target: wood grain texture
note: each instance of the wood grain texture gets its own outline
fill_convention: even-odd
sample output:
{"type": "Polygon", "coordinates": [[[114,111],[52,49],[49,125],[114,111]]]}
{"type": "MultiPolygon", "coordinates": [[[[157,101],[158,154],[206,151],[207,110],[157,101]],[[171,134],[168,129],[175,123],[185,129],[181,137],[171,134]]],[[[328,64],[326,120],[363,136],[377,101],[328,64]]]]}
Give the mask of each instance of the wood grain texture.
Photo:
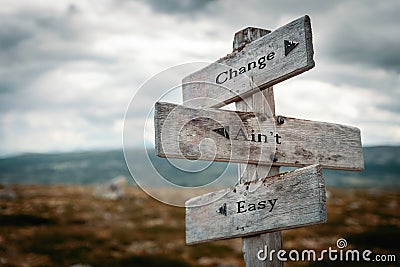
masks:
{"type": "MultiPolygon", "coordinates": [[[[281,231],[274,231],[276,232],[265,233],[243,237],[242,240],[242,247],[243,255],[246,266],[253,267],[282,267],[284,263],[275,258],[271,261],[259,261],[257,258],[257,252],[267,246],[272,250],[279,251],[283,246],[281,231]]],[[[270,115],[272,118],[275,114],[275,105],[273,88],[271,87],[254,94],[241,101],[236,102],[236,111],[251,111],[258,112],[270,115]]],[[[253,164],[238,164],[239,178],[239,184],[255,180],[261,174],[267,173],[267,178],[279,174],[279,167],[273,166],[253,164]]],[[[240,39],[235,38],[238,42],[240,39]]]]}
{"type": "Polygon", "coordinates": [[[310,18],[308,16],[304,16],[246,45],[238,45],[238,48],[232,53],[183,79],[183,98],[184,102],[190,99],[192,107],[220,107],[224,105],[238,100],[259,90],[262,90],[282,81],[297,75],[314,67],[312,38],[310,18]],[[285,40],[299,43],[289,54],[285,55],[285,40]],[[259,61],[263,56],[265,60],[262,65],[259,61]],[[192,101],[197,98],[201,98],[196,102],[192,101]],[[236,77],[234,71],[237,71],[238,75],[236,77]]]}
{"type": "Polygon", "coordinates": [[[246,236],[266,232],[270,232],[326,222],[326,207],[325,184],[320,165],[313,165],[290,172],[284,173],[278,175],[244,183],[234,187],[210,193],[190,199],[186,203],[186,243],[191,244],[215,240],[246,236]]]}
{"type": "Polygon", "coordinates": [[[237,50],[241,50],[245,47],[244,46],[258,39],[259,39],[267,34],[271,33],[271,31],[266,29],[250,27],[246,28],[241,30],[235,33],[233,43],[233,51],[237,50]]]}
{"type": "Polygon", "coordinates": [[[210,108],[206,109],[196,109],[168,103],[157,103],[155,109],[156,154],[161,157],[181,158],[228,162],[262,164],[278,166],[304,166],[319,163],[323,168],[358,171],[363,170],[364,166],[359,128],[330,123],[311,121],[280,116],[276,116],[269,119],[265,113],[230,111],[210,108]],[[223,127],[229,134],[229,139],[213,130],[223,127]],[[283,124],[278,124],[278,117],[284,120],[283,124]],[[280,144],[277,143],[276,134],[278,134],[280,144]],[[255,135],[253,140],[251,134],[255,135]]]}
{"type": "MultiPolygon", "coordinates": [[[[272,261],[259,261],[256,256],[256,253],[266,245],[271,249],[278,251],[283,248],[282,235],[280,230],[275,232],[258,234],[242,238],[242,249],[245,265],[249,267],[282,267],[284,263],[274,258],[272,261]]],[[[275,101],[274,99],[273,86],[249,96],[245,99],[236,102],[235,105],[237,111],[249,111],[263,113],[273,117],[275,114],[275,101]]],[[[238,171],[239,175],[238,180],[239,184],[256,180],[259,174],[267,173],[267,177],[273,176],[279,174],[279,167],[272,167],[267,165],[247,164],[238,164],[238,171]]],[[[250,27],[236,33],[234,38],[233,47],[234,50],[239,49],[248,43],[253,41],[265,35],[270,33],[270,31],[265,29],[255,28],[250,27]]]]}

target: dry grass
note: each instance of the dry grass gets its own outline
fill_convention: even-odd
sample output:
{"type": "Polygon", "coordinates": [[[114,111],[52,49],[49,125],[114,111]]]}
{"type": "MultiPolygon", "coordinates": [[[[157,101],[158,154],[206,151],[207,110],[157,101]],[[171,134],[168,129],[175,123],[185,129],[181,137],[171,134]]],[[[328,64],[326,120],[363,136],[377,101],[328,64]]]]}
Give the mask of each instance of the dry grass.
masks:
{"type": "MultiPolygon", "coordinates": [[[[94,266],[244,266],[241,251],[241,240],[237,239],[214,242],[186,247],[184,239],[184,209],[168,206],[150,198],[135,187],[127,187],[124,199],[112,201],[93,198],[93,187],[73,186],[15,186],[11,188],[19,196],[14,200],[0,199],[0,266],[69,266],[80,263],[94,266]]],[[[290,230],[283,233],[284,249],[313,249],[320,250],[335,246],[337,238],[344,237],[352,248],[369,248],[375,252],[396,254],[399,261],[398,246],[400,242],[400,193],[373,190],[329,189],[330,195],[328,202],[328,224],[290,230]]],[[[289,263],[284,266],[301,266],[314,265],[306,262],[300,263],[289,263]]],[[[321,266],[328,263],[320,262],[316,265],[321,266]]]]}

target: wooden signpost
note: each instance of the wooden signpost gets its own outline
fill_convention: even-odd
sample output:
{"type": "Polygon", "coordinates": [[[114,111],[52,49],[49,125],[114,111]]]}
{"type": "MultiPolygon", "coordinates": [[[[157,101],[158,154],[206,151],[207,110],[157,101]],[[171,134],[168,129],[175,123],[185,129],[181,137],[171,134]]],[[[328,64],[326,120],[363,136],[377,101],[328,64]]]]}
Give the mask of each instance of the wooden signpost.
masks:
{"type": "Polygon", "coordinates": [[[325,222],[326,216],[325,184],[321,172],[320,165],[313,165],[294,171],[238,185],[234,187],[192,198],[186,202],[187,209],[186,220],[186,244],[191,244],[208,241],[238,237],[273,231],[288,229],[325,222]],[[210,196],[216,200],[208,204],[210,196]]]}
{"type": "Polygon", "coordinates": [[[233,53],[183,79],[183,94],[184,106],[165,103],[157,103],[155,108],[156,150],[158,156],[180,158],[235,162],[239,163],[239,180],[236,186],[190,199],[186,203],[186,240],[188,244],[238,237],[244,238],[242,247],[246,266],[281,266],[284,264],[276,259],[271,262],[259,261],[256,256],[258,251],[266,246],[277,251],[282,248],[281,230],[326,222],[325,184],[321,172],[321,168],[359,171],[363,170],[363,161],[360,132],[357,128],[336,124],[310,121],[279,116],[275,116],[275,106],[272,85],[308,70],[314,67],[311,27],[309,16],[304,16],[272,32],[263,29],[247,28],[235,34],[233,53]],[[302,168],[291,172],[279,174],[279,166],[297,166],[302,168]],[[216,109],[230,102],[236,102],[236,112],[216,109]],[[208,138],[212,139],[214,144],[203,143],[199,151],[201,141],[208,138]],[[260,173],[269,174],[259,178],[260,173]]]}
{"type": "Polygon", "coordinates": [[[256,36],[267,34],[252,42],[247,44],[248,40],[234,44],[234,52],[222,58],[216,62],[218,64],[212,64],[203,69],[196,72],[183,79],[183,100],[201,98],[196,106],[203,107],[209,106],[209,103],[203,101],[205,97],[217,102],[212,104],[213,107],[219,107],[241,99],[256,92],[259,89],[264,89],[282,81],[297,75],[314,67],[311,25],[309,16],[304,16],[268,34],[269,31],[263,30],[257,35],[257,31],[254,31],[256,36]]]}
{"type": "Polygon", "coordinates": [[[243,112],[238,112],[215,109],[195,109],[168,103],[157,103],[155,107],[156,143],[156,154],[161,157],[211,160],[225,162],[261,164],[273,164],[277,166],[303,166],[318,163],[325,168],[358,171],[363,169],[363,163],[360,132],[358,128],[329,123],[319,122],[276,116],[271,120],[262,120],[263,113],[243,112]],[[211,138],[215,142],[202,144],[200,152],[200,141],[206,138],[211,138]],[[216,145],[216,154],[213,152],[216,145]]]}

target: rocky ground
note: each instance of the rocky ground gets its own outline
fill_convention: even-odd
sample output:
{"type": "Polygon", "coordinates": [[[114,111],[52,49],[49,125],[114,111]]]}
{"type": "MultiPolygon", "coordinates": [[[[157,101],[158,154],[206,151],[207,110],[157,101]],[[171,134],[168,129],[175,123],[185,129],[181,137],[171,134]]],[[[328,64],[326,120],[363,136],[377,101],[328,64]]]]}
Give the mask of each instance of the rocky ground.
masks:
{"type": "MultiPolygon", "coordinates": [[[[184,236],[184,209],[168,206],[152,199],[135,187],[125,187],[123,198],[116,200],[102,199],[94,196],[95,188],[79,186],[0,186],[0,266],[162,266],[244,266],[241,250],[241,239],[228,240],[189,246],[185,245],[184,236]]],[[[349,248],[362,250],[367,248],[376,253],[396,255],[398,265],[400,261],[399,247],[400,241],[400,192],[371,189],[348,189],[328,188],[328,224],[283,231],[284,250],[314,249],[320,251],[329,247],[336,247],[337,238],[346,238],[349,248]]],[[[396,263],[387,263],[328,262],[288,262],[284,266],[361,266],[389,266],[396,266],[396,263]]]]}

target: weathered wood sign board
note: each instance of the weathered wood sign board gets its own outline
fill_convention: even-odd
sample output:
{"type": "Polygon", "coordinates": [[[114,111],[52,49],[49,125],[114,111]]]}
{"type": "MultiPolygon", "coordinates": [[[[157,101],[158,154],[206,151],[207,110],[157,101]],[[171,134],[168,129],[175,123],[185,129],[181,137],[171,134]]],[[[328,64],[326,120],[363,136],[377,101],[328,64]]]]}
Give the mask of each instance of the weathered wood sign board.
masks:
{"type": "Polygon", "coordinates": [[[266,178],[238,185],[234,187],[192,198],[186,202],[186,242],[190,244],[250,235],[271,231],[283,230],[326,222],[326,196],[324,179],[321,173],[321,165],[313,165],[308,167],[266,178]],[[209,199],[217,199],[210,203],[209,199]]]}
{"type": "Polygon", "coordinates": [[[359,171],[364,167],[360,133],[359,128],[330,123],[313,121],[277,116],[272,119],[265,118],[265,114],[249,112],[239,112],[216,109],[195,109],[168,103],[157,103],[155,107],[156,151],[157,155],[161,157],[197,159],[239,163],[272,164],[278,166],[303,166],[319,163],[324,168],[359,171]],[[215,142],[207,142],[199,143],[206,138],[210,138],[215,142]]]}
{"type": "Polygon", "coordinates": [[[248,44],[210,65],[190,75],[183,79],[183,101],[191,100],[191,106],[204,107],[210,107],[210,102],[204,99],[207,98],[217,102],[211,105],[217,107],[239,100],[242,97],[252,94],[257,90],[261,90],[306,71],[314,67],[311,24],[309,16],[304,16],[248,44]],[[194,104],[195,98],[201,98],[194,104]]]}

